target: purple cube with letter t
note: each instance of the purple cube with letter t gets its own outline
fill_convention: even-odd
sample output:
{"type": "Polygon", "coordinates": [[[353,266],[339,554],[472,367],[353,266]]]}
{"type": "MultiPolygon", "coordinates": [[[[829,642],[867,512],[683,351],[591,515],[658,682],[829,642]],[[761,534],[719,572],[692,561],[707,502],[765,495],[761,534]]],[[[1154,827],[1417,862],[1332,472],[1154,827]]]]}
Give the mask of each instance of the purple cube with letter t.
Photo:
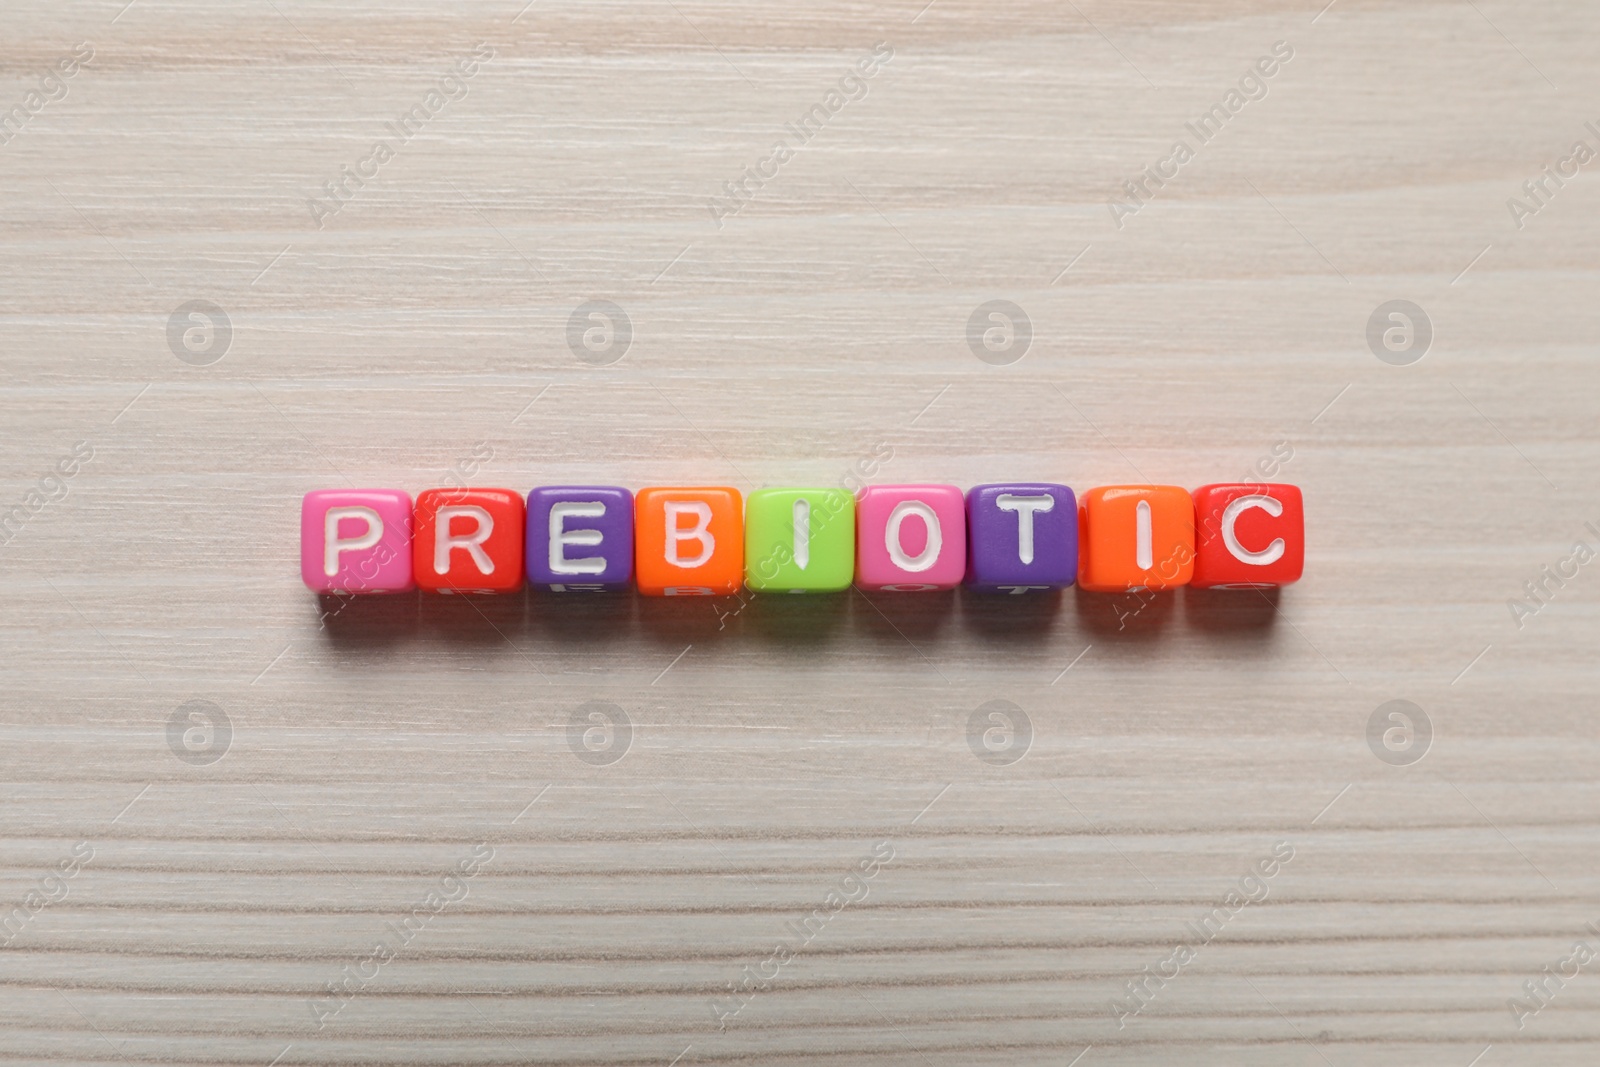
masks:
{"type": "Polygon", "coordinates": [[[603,486],[557,486],[532,489],[527,500],[525,563],[528,583],[553,592],[600,592],[624,589],[632,576],[634,559],[634,498],[627,488],[603,486]]]}
{"type": "Polygon", "coordinates": [[[1078,516],[1074,491],[1063,485],[1045,483],[981,484],[970,489],[966,496],[968,527],[968,584],[978,590],[993,592],[1014,593],[1069,586],[1075,581],[1078,558],[1078,516]]]}

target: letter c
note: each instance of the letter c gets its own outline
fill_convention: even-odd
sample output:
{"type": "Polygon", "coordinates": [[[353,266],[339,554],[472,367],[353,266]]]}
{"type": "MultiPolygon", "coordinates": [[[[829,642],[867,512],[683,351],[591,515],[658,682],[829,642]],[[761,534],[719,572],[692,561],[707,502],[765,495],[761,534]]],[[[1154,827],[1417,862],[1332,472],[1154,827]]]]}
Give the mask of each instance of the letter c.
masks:
{"type": "Polygon", "coordinates": [[[1276,517],[1282,514],[1283,504],[1269,495],[1254,494],[1236,498],[1227,505],[1222,515],[1221,530],[1224,543],[1229,553],[1240,562],[1261,566],[1269,565],[1279,560],[1285,552],[1285,544],[1282,538],[1275,538],[1264,550],[1250,551],[1239,542],[1235,529],[1235,524],[1244,511],[1257,507],[1276,517]]]}

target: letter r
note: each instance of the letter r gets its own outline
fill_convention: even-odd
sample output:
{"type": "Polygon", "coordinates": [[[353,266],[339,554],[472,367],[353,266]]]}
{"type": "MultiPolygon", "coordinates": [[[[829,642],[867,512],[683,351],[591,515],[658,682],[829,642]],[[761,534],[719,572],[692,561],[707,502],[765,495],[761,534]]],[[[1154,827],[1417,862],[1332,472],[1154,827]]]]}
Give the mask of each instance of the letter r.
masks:
{"type": "Polygon", "coordinates": [[[451,505],[440,507],[436,513],[434,571],[440,576],[448,574],[452,549],[465,549],[482,575],[491,575],[494,571],[494,563],[481,546],[493,533],[494,525],[493,518],[486,509],[476,505],[451,505]],[[457,518],[470,518],[475,524],[473,531],[463,536],[451,535],[451,521],[457,518]]]}

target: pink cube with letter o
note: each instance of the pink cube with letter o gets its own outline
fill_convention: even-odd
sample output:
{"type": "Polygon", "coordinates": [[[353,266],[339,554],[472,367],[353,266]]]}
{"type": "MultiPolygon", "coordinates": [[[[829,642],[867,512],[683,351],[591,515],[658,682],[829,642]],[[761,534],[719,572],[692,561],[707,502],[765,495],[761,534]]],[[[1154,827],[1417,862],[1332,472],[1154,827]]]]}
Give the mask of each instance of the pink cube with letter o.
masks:
{"type": "Polygon", "coordinates": [[[883,485],[866,487],[858,494],[856,584],[863,589],[890,591],[924,591],[955,588],[965,577],[967,552],[965,499],[961,489],[951,485],[883,485]]]}

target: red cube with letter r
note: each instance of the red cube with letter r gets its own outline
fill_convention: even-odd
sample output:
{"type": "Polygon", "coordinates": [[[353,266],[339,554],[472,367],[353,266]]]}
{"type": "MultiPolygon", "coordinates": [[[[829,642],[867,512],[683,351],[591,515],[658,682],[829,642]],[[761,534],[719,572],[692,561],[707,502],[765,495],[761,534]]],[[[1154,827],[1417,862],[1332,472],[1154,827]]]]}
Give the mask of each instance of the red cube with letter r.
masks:
{"type": "Polygon", "coordinates": [[[417,496],[414,514],[413,565],[415,583],[422,589],[437,592],[503,593],[517,590],[523,582],[524,523],[525,507],[520,493],[507,489],[442,488],[425,490],[417,496]]]}

